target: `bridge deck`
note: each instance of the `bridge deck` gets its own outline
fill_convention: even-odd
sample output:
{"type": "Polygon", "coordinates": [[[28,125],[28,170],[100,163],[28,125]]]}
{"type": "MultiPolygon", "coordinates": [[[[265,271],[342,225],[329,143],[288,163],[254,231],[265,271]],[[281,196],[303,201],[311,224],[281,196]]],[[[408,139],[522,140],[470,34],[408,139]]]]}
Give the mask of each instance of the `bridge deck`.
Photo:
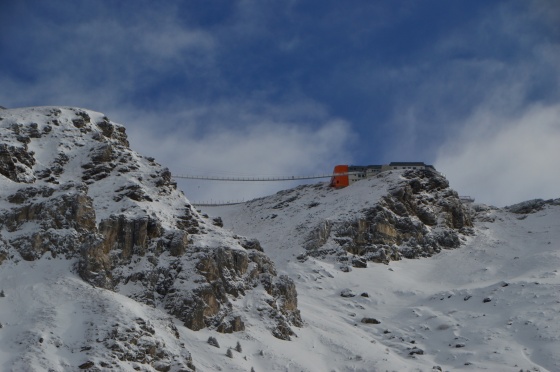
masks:
{"type": "Polygon", "coordinates": [[[253,177],[248,176],[244,177],[236,177],[214,176],[181,175],[173,175],[174,178],[200,180],[223,181],[235,181],[258,182],[283,181],[293,181],[302,180],[317,179],[330,178],[334,176],[339,176],[348,175],[354,173],[339,173],[335,174],[330,174],[307,176],[287,176],[265,177],[261,177],[257,176],[253,177]]]}

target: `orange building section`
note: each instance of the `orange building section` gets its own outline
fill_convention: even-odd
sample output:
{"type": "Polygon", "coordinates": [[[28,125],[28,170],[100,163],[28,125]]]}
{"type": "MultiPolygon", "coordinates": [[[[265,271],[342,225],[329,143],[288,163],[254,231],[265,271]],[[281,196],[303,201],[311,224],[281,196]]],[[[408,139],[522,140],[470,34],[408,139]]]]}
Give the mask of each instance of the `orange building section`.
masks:
{"type": "Polygon", "coordinates": [[[331,179],[330,187],[331,186],[336,188],[340,188],[345,187],[349,185],[349,181],[348,170],[349,169],[348,165],[336,165],[333,172],[333,176],[331,179]],[[342,175],[336,175],[338,174],[344,174],[342,175]]]}

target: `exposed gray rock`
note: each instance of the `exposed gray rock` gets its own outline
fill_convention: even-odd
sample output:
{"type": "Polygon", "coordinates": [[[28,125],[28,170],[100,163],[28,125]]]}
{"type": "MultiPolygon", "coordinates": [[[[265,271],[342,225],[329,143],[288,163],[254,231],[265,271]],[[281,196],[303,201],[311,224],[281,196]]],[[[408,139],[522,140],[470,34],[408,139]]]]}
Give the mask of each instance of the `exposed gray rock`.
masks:
{"type": "Polygon", "coordinates": [[[15,194],[8,196],[8,200],[17,205],[9,210],[0,211],[0,227],[4,227],[9,232],[16,232],[29,222],[35,223],[36,228],[29,230],[26,234],[20,235],[16,234],[8,243],[26,260],[35,260],[48,251],[55,257],[60,254],[68,258],[77,256],[81,246],[85,243],[96,239],[95,213],[92,204],[91,198],[87,196],[87,189],[86,185],[69,183],[64,185],[56,192],[52,189],[44,187],[19,189],[15,194]],[[40,201],[33,202],[35,196],[41,196],[40,201]],[[77,233],[75,234],[67,234],[68,229],[77,233]]]}
{"type": "Polygon", "coordinates": [[[444,249],[456,248],[460,246],[460,234],[471,234],[472,220],[470,209],[461,202],[457,193],[449,188],[448,181],[438,173],[426,170],[415,170],[403,173],[405,179],[389,191],[378,203],[342,220],[327,220],[320,222],[310,234],[306,243],[307,254],[318,257],[334,256],[343,262],[349,253],[356,256],[352,260],[352,266],[363,268],[366,261],[386,263],[403,258],[414,258],[430,256],[444,249]],[[337,244],[338,248],[326,244],[329,240],[337,244]]]}
{"type": "Polygon", "coordinates": [[[358,268],[366,268],[367,266],[367,261],[363,258],[358,257],[354,257],[352,260],[352,266],[358,268]]]}
{"type": "MultiPolygon", "coordinates": [[[[166,347],[165,341],[157,336],[154,328],[149,322],[141,318],[137,318],[133,324],[121,324],[117,323],[113,325],[108,333],[99,335],[96,341],[101,342],[111,353],[112,357],[122,361],[133,361],[144,364],[151,365],[156,371],[169,371],[172,367],[176,370],[192,371],[197,370],[193,364],[191,355],[187,350],[183,349],[179,358],[168,351],[166,347]]],[[[171,322],[170,327],[175,328],[171,322]]]]}
{"type": "Polygon", "coordinates": [[[236,236],[235,238],[237,239],[243,248],[252,250],[256,250],[262,252],[263,252],[263,250],[260,243],[257,239],[250,239],[243,237],[236,236]]]}
{"type": "Polygon", "coordinates": [[[560,205],[560,199],[551,199],[547,200],[539,199],[533,199],[505,207],[506,210],[512,213],[521,214],[529,214],[534,213],[543,209],[547,205],[560,205]]]}
{"type": "Polygon", "coordinates": [[[222,227],[223,227],[223,219],[222,221],[221,217],[216,217],[214,218],[213,218],[212,222],[215,226],[222,227]]]}
{"type": "Polygon", "coordinates": [[[28,150],[27,144],[25,143],[21,146],[11,146],[2,142],[0,145],[0,174],[15,182],[32,183],[35,178],[30,173],[30,169],[35,163],[34,153],[28,150]]]}

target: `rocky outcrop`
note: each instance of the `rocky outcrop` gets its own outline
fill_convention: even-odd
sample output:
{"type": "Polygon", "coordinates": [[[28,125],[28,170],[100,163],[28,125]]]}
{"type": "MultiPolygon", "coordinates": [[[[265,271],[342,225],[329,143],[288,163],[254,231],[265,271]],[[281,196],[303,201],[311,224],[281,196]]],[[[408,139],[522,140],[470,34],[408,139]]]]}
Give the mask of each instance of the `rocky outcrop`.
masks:
{"type": "Polygon", "coordinates": [[[512,213],[519,214],[529,214],[534,213],[543,209],[548,205],[560,205],[560,199],[551,199],[547,200],[539,199],[533,199],[505,207],[505,211],[506,210],[512,213]]]}
{"type": "Polygon", "coordinates": [[[309,255],[318,256],[336,255],[340,261],[349,262],[356,267],[365,267],[365,261],[370,261],[387,263],[392,260],[398,260],[404,257],[409,258],[426,257],[445,249],[460,247],[460,234],[470,234],[472,225],[469,209],[463,205],[456,192],[449,188],[448,181],[438,173],[428,170],[412,170],[403,173],[403,180],[396,185],[372,207],[364,208],[358,213],[341,220],[323,220],[311,232],[305,245],[309,255]]]}
{"type": "Polygon", "coordinates": [[[23,137],[22,140],[24,143],[20,146],[10,146],[6,144],[0,144],[0,174],[15,182],[19,182],[32,183],[35,179],[29,174],[28,169],[34,165],[35,161],[33,153],[29,151],[25,142],[29,139],[29,137],[23,137]]]}
{"type": "Polygon", "coordinates": [[[7,200],[16,206],[0,211],[0,227],[5,228],[11,237],[7,243],[18,252],[24,260],[34,260],[39,258],[46,252],[50,252],[53,257],[60,255],[70,258],[75,257],[80,246],[96,239],[95,213],[92,206],[92,200],[87,195],[87,186],[80,184],[67,183],[56,190],[49,187],[25,187],[8,196],[7,200]]]}
{"type": "MultiPolygon", "coordinates": [[[[246,326],[243,314],[231,300],[246,295],[248,291],[260,291],[268,300],[264,312],[271,320],[271,333],[280,338],[288,340],[293,333],[292,326],[301,326],[302,322],[297,307],[297,295],[293,281],[286,277],[278,277],[272,262],[264,253],[258,241],[232,235],[219,227],[219,221],[208,220],[197,213],[177,188],[168,169],[162,167],[151,158],[143,157],[129,149],[125,129],[102,115],[81,109],[40,108],[19,111],[11,117],[4,112],[0,125],[0,134],[6,143],[0,144],[0,181],[3,185],[1,195],[6,201],[0,210],[0,263],[6,259],[36,260],[46,254],[76,260],[76,272],[86,281],[95,286],[123,293],[134,299],[165,310],[179,319],[189,328],[195,330],[209,327],[225,333],[240,331],[246,326]],[[40,159],[28,148],[42,149],[40,159]]],[[[153,356],[152,349],[139,349],[141,355],[153,356]]],[[[115,343],[116,352],[127,354],[115,343]]]]}
{"type": "MultiPolygon", "coordinates": [[[[152,324],[144,319],[140,318],[136,318],[134,322],[130,324],[124,324],[114,323],[107,334],[102,334],[97,337],[96,342],[101,343],[110,353],[113,360],[128,361],[150,365],[155,371],[195,371],[196,368],[193,363],[191,354],[185,349],[181,350],[180,355],[173,355],[177,353],[170,353],[167,348],[164,340],[157,336],[154,328],[152,324]]],[[[117,368],[116,363],[87,361],[89,367],[81,369],[93,370],[97,366],[101,370],[117,368]]],[[[170,320],[169,325],[170,330],[179,338],[179,334],[177,329],[170,320]]]]}

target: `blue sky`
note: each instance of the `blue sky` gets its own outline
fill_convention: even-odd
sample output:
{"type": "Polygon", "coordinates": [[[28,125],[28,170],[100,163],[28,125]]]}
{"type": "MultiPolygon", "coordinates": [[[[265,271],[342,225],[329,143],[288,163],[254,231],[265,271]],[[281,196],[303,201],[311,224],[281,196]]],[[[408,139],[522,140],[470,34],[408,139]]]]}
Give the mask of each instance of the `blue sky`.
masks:
{"type": "MultiPolygon", "coordinates": [[[[133,149],[155,157],[175,173],[248,175],[311,174],[330,172],[335,164],[374,164],[395,161],[422,161],[435,164],[461,194],[469,194],[483,202],[502,206],[526,199],[559,197],[560,112],[560,2],[553,0],[375,1],[371,0],[201,1],[31,1],[2,1],[0,16],[0,105],[7,107],[42,105],[78,106],[103,112],[127,127],[133,149]]],[[[184,181],[179,183],[191,201],[248,199],[273,192],[292,184],[224,184],[184,181]]]]}

